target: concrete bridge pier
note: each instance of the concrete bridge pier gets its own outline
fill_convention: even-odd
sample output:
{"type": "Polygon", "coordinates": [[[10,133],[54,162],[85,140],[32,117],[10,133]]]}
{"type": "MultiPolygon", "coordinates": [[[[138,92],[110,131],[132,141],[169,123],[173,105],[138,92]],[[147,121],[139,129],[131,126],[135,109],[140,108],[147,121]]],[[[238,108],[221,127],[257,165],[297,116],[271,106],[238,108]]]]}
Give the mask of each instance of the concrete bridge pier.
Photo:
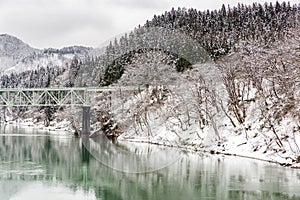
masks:
{"type": "Polygon", "coordinates": [[[85,106],[81,107],[83,108],[82,121],[82,126],[81,137],[89,137],[90,133],[90,106],[83,105],[85,106]]]}

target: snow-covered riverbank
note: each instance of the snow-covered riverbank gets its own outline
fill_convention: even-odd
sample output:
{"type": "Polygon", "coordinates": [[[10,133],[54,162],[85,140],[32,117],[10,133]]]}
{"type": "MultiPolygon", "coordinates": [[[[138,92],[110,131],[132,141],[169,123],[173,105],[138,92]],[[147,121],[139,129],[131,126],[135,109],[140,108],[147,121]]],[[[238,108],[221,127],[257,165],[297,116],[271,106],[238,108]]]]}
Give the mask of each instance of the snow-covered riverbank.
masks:
{"type": "Polygon", "coordinates": [[[21,127],[33,129],[37,129],[43,131],[45,131],[50,134],[60,135],[65,134],[73,134],[74,130],[72,128],[70,124],[71,123],[66,120],[65,120],[58,122],[54,122],[54,121],[49,124],[49,126],[45,126],[44,123],[45,122],[36,122],[31,118],[28,118],[24,119],[18,119],[17,121],[13,120],[9,120],[6,122],[2,122],[2,125],[8,125],[21,127]]]}
{"type": "Polygon", "coordinates": [[[164,88],[151,88],[147,93],[135,98],[127,107],[136,112],[132,121],[123,122],[128,125],[126,131],[117,139],[134,142],[147,142],[162,145],[168,145],[198,151],[203,151],[228,155],[234,155],[272,162],[287,166],[300,168],[300,145],[299,122],[295,116],[287,115],[282,117],[279,123],[267,124],[260,114],[261,104],[260,98],[258,93],[252,91],[252,95],[248,94],[248,99],[254,99],[247,106],[245,114],[246,118],[244,123],[240,124],[232,117],[226,115],[230,115],[229,111],[215,108],[211,105],[198,105],[199,99],[191,94],[196,94],[197,86],[188,86],[188,83],[183,96],[173,91],[169,91],[164,88]],[[145,107],[145,102],[151,102],[145,107]],[[158,95],[162,99],[155,99],[158,95]],[[233,124],[230,120],[235,120],[233,124]],[[226,114],[218,112],[227,112],[226,114]]]}
{"type": "MultiPolygon", "coordinates": [[[[281,149],[274,139],[272,131],[257,134],[257,130],[249,131],[241,130],[238,132],[232,129],[230,133],[229,129],[221,131],[222,139],[211,143],[209,146],[204,143],[205,138],[195,136],[196,132],[192,130],[186,131],[181,134],[175,133],[166,129],[166,127],[161,127],[156,130],[159,131],[150,136],[130,134],[126,133],[120,136],[118,140],[133,142],[143,142],[160,145],[172,146],[175,148],[180,148],[190,150],[192,151],[209,152],[213,154],[220,154],[243,157],[265,161],[295,168],[300,168],[299,156],[297,157],[299,150],[298,143],[299,145],[300,138],[299,133],[290,138],[282,138],[282,146],[285,147],[281,149]]],[[[209,137],[215,133],[207,131],[206,136],[209,137]]]]}
{"type": "MultiPolygon", "coordinates": [[[[184,130],[180,130],[174,119],[172,128],[163,124],[152,124],[149,118],[150,126],[153,128],[150,135],[141,133],[137,134],[131,130],[122,134],[118,139],[123,142],[146,143],[171,146],[186,150],[204,152],[208,152],[214,154],[220,154],[243,157],[265,161],[295,168],[300,168],[299,160],[293,159],[299,149],[297,141],[300,141],[300,137],[299,134],[295,134],[293,138],[286,138],[282,140],[284,147],[290,147],[283,150],[278,149],[278,144],[273,142],[272,132],[268,131],[258,134],[256,130],[235,129],[231,127],[226,127],[219,131],[221,135],[221,140],[216,140],[214,131],[208,128],[202,129],[199,134],[199,129],[197,123],[195,123],[184,130]],[[269,141],[269,145],[265,145],[267,141],[269,141]]],[[[42,122],[36,123],[32,122],[32,119],[25,119],[27,120],[11,121],[6,123],[14,126],[27,127],[46,131],[50,134],[57,134],[61,135],[68,134],[73,134],[74,131],[67,120],[56,123],[53,122],[46,128],[42,122]]],[[[280,128],[285,132],[289,131],[289,127],[294,123],[291,119],[285,119],[285,126],[280,127],[276,127],[276,130],[280,128]]],[[[151,117],[155,118],[154,113],[151,117]]]]}

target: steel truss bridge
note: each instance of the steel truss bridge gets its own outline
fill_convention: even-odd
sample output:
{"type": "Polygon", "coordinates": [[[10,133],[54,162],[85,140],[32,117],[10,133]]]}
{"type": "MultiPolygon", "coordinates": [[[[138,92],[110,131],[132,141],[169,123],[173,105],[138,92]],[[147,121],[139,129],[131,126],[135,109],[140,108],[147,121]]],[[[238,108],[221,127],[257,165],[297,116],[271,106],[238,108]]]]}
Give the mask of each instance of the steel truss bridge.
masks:
{"type": "Polygon", "coordinates": [[[140,91],[145,89],[141,87],[127,86],[125,87],[110,87],[88,88],[4,88],[0,88],[0,107],[34,107],[57,106],[81,106],[83,109],[82,123],[82,127],[81,136],[88,136],[90,133],[90,108],[91,106],[90,101],[90,97],[92,93],[101,92],[134,91],[140,91]]]}
{"type": "Polygon", "coordinates": [[[0,107],[17,107],[26,106],[24,107],[32,106],[36,107],[51,106],[90,106],[90,94],[97,92],[105,92],[128,91],[139,91],[144,88],[138,87],[128,86],[126,87],[111,87],[89,88],[4,88],[6,89],[0,88],[0,107]]]}

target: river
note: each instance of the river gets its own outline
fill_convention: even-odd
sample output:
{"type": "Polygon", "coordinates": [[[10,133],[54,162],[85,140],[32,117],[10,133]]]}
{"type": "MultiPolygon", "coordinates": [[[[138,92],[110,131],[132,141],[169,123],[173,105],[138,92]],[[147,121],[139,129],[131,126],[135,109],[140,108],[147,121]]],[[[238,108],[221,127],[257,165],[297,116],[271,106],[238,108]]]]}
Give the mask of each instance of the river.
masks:
{"type": "Polygon", "coordinates": [[[159,200],[173,200],[220,199],[224,200],[245,199],[251,200],[264,199],[300,199],[300,170],[283,167],[269,163],[237,157],[188,152],[174,148],[163,147],[154,145],[129,143],[113,143],[100,137],[85,140],[61,133],[51,134],[45,131],[8,125],[1,125],[0,132],[0,200],[51,200],[55,199],[74,200],[92,200],[96,199],[109,200],[159,200]]]}

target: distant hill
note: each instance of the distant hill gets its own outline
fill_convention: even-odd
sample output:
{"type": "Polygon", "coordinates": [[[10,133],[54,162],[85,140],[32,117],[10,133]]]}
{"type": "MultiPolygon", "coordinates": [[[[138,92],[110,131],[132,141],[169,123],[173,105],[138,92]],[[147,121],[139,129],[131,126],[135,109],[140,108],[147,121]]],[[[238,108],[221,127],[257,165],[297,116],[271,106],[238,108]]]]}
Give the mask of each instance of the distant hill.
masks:
{"type": "Polygon", "coordinates": [[[6,34],[0,34],[0,56],[2,57],[6,56],[15,58],[16,59],[24,57],[29,55],[35,52],[37,52],[40,50],[36,49],[35,49],[26,44],[21,40],[13,36],[6,34]]]}
{"type": "Polygon", "coordinates": [[[40,51],[31,47],[16,37],[5,34],[1,34],[0,37],[0,68],[1,72],[3,72],[15,66],[23,59],[34,54],[38,54],[40,51]]]}
{"type": "Polygon", "coordinates": [[[73,58],[81,59],[85,59],[86,55],[87,57],[92,49],[92,48],[77,46],[66,47],[61,49],[55,49],[51,48],[42,50],[33,48],[16,37],[6,34],[0,34],[0,74],[8,74],[13,73],[17,74],[25,71],[32,70],[49,67],[65,67],[66,64],[71,62],[73,58]]]}

